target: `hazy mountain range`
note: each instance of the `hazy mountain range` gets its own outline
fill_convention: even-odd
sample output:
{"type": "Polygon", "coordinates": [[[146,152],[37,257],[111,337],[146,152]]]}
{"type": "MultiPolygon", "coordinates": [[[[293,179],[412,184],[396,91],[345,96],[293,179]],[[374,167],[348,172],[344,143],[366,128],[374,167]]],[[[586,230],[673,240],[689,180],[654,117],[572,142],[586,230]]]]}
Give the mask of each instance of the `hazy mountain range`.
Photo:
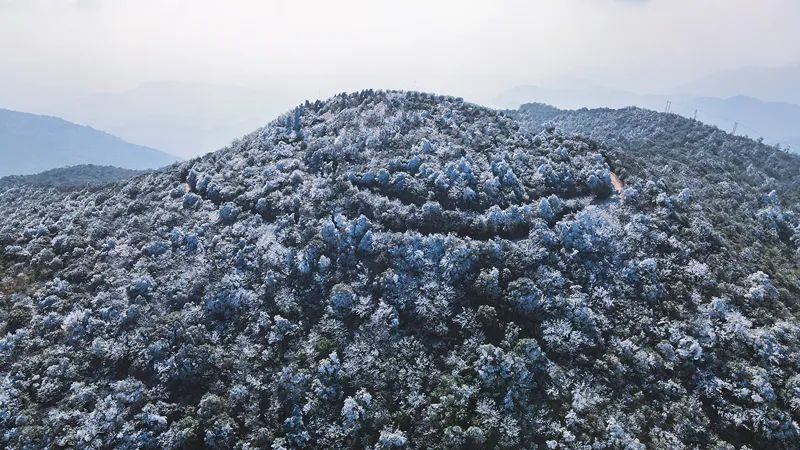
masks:
{"type": "MultiPolygon", "coordinates": [[[[756,138],[763,137],[767,143],[790,146],[797,151],[800,147],[800,65],[774,68],[744,68],[715,73],[675,86],[636,92],[637,87],[620,89],[606,86],[619,86],[624,75],[587,69],[559,80],[551,80],[537,86],[519,86],[505,92],[489,103],[493,106],[512,108],[531,101],[549,103],[562,108],[637,106],[664,112],[667,100],[672,102],[671,111],[692,118],[696,109],[698,119],[731,132],[737,122],[737,133],[756,138]]],[[[192,157],[226,146],[236,136],[243,135],[262,125],[266,118],[278,115],[303,99],[270,83],[255,87],[193,82],[162,81],[145,83],[131,90],[94,94],[63,103],[47,110],[65,119],[102,129],[129,141],[159,149],[184,157],[192,157]]],[[[641,86],[630,81],[621,86],[641,86]]]]}
{"type": "Polygon", "coordinates": [[[252,131],[262,125],[269,118],[284,112],[291,104],[284,95],[244,87],[214,84],[177,82],[148,82],[128,91],[101,93],[87,96],[53,108],[57,115],[79,123],[89,124],[134,142],[160,149],[184,157],[191,157],[218,149],[228,144],[236,137],[252,131]]]}
{"type": "MultiPolygon", "coordinates": [[[[73,126],[82,131],[67,138],[58,135],[69,129],[66,122],[49,117],[49,125],[30,123],[30,128],[17,121],[13,127],[3,129],[3,151],[6,156],[0,174],[25,174],[62,166],[86,163],[115,165],[128,168],[157,167],[176,158],[153,157],[155,148],[188,159],[228,145],[234,137],[248,133],[300,100],[274,86],[261,89],[229,85],[188,82],[164,81],[146,83],[129,90],[59,98],[52,96],[50,103],[30,103],[30,110],[57,116],[92,128],[73,126]],[[95,132],[98,140],[88,144],[80,140],[95,132]],[[136,152],[123,140],[138,144],[136,152]],[[119,136],[121,140],[95,129],[119,136]]],[[[492,106],[512,109],[529,102],[541,102],[568,109],[603,107],[617,108],[635,106],[660,111],[665,111],[667,101],[671,101],[670,112],[694,118],[722,129],[755,138],[764,137],[765,143],[800,149],[800,72],[798,65],[784,68],[746,68],[716,73],[667,89],[657,89],[657,93],[639,93],[598,84],[620,85],[621,76],[588,69],[537,85],[522,85],[507,90],[488,103],[492,106]]],[[[636,89],[638,84],[630,82],[623,85],[636,89]]]]}
{"type": "Polygon", "coordinates": [[[716,72],[676,87],[673,91],[679,94],[701,95],[719,97],[728,97],[742,95],[758,98],[767,101],[784,102],[800,104],[800,64],[782,67],[748,67],[716,72]]]}
{"type": "Polygon", "coordinates": [[[779,144],[784,147],[790,147],[795,151],[800,151],[800,105],[785,102],[767,101],[748,96],[740,95],[724,98],[707,96],[642,94],[602,87],[562,88],[549,88],[529,85],[516,87],[504,92],[493,100],[495,106],[514,109],[527,102],[538,102],[550,104],[560,108],[570,109],[607,107],[618,108],[633,106],[664,112],[669,101],[669,111],[690,118],[696,116],[698,120],[730,132],[736,129],[736,133],[754,138],[762,137],[768,144],[779,144]]]}
{"type": "Polygon", "coordinates": [[[86,164],[108,165],[131,169],[148,169],[161,167],[180,159],[174,156],[152,148],[133,144],[104,132],[87,126],[78,125],[56,117],[45,116],[0,109],[0,176],[31,174],[58,167],[86,164]]]}

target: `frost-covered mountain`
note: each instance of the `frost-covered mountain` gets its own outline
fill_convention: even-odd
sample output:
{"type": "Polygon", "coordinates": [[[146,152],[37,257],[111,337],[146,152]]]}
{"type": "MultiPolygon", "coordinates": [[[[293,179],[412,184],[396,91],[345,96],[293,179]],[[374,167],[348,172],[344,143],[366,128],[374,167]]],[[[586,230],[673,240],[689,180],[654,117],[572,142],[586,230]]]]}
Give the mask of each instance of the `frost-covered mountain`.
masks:
{"type": "Polygon", "coordinates": [[[0,190],[0,320],[0,442],[11,448],[537,448],[790,448],[799,445],[800,359],[798,312],[796,181],[799,157],[674,116],[634,110],[563,118],[559,125],[542,125],[562,113],[556,110],[502,113],[451,98],[415,93],[363,91],[303,105],[218,152],[97,190],[64,192],[29,185],[0,190]],[[591,127],[595,141],[567,133],[573,123],[591,127]],[[737,206],[731,220],[716,214],[715,201],[737,206]],[[689,164],[702,156],[708,163],[696,168],[689,164]]]}
{"type": "Polygon", "coordinates": [[[45,170],[67,166],[86,164],[107,165],[131,169],[151,169],[161,167],[176,161],[176,157],[154,149],[129,143],[107,133],[88,127],[75,124],[56,117],[45,116],[0,109],[0,176],[34,174],[45,170]]]}

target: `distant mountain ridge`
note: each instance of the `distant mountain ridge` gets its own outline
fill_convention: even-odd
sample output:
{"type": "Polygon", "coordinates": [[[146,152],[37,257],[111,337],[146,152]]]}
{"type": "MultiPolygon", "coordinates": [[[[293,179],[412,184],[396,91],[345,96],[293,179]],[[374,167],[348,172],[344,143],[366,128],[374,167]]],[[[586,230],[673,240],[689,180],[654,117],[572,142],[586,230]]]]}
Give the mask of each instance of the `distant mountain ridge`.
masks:
{"type": "Polygon", "coordinates": [[[784,147],[789,147],[796,152],[800,151],[800,133],[797,128],[800,123],[800,105],[784,102],[762,100],[751,96],[741,95],[727,96],[723,98],[710,96],[641,94],[614,89],[592,86],[562,89],[536,86],[517,86],[502,93],[492,101],[496,106],[514,109],[525,103],[539,102],[567,109],[594,108],[622,108],[632,106],[658,111],[664,111],[669,100],[669,111],[692,119],[697,113],[697,119],[730,132],[736,129],[736,134],[745,135],[755,139],[762,138],[769,144],[779,144],[784,147]]]}
{"type": "Polygon", "coordinates": [[[72,123],[57,117],[39,115],[3,109],[0,110],[0,176],[11,175],[28,175],[59,167],[87,164],[106,165],[132,169],[153,169],[178,161],[177,157],[152,148],[129,143],[117,137],[93,128],[72,123]]]}
{"type": "Polygon", "coordinates": [[[26,186],[51,187],[59,189],[93,188],[125,180],[147,172],[143,170],[126,169],[112,166],[102,166],[86,164],[53,169],[31,175],[12,175],[0,178],[0,190],[7,188],[25,185],[26,186]]]}
{"type": "Polygon", "coordinates": [[[769,101],[774,101],[800,104],[800,63],[783,67],[747,67],[716,72],[677,87],[673,90],[678,93],[696,95],[700,94],[718,97],[729,97],[739,95],[755,97],[769,101]]]}

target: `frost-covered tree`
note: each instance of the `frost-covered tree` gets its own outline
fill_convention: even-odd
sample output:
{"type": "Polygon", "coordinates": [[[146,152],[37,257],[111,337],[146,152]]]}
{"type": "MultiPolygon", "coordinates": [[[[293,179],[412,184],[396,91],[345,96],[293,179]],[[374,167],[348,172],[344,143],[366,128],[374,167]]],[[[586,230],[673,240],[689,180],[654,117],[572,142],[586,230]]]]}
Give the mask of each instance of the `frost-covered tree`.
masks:
{"type": "Polygon", "coordinates": [[[113,185],[83,190],[18,183],[0,186],[0,445],[10,448],[734,448],[796,448],[800,442],[800,386],[797,261],[800,224],[792,210],[800,198],[797,157],[676,117],[637,110],[497,112],[453,98],[410,92],[364,91],[306,103],[221,151],[113,185]],[[552,125],[533,124],[546,115],[552,125]]]}

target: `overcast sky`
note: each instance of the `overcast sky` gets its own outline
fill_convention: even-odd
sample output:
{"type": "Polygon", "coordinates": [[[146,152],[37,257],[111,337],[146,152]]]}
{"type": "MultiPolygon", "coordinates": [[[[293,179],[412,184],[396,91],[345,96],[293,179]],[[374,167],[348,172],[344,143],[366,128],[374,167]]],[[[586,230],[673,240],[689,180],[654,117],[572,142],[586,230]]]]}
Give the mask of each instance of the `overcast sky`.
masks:
{"type": "Polygon", "coordinates": [[[565,73],[592,74],[595,79],[635,90],[654,90],[683,82],[716,70],[746,66],[779,66],[800,62],[800,0],[416,0],[276,1],[252,0],[0,0],[0,102],[21,104],[28,99],[130,89],[143,82],[165,80],[212,82],[289,91],[311,98],[339,91],[371,87],[415,89],[458,95],[481,101],[513,85],[552,82],[565,73]]]}

